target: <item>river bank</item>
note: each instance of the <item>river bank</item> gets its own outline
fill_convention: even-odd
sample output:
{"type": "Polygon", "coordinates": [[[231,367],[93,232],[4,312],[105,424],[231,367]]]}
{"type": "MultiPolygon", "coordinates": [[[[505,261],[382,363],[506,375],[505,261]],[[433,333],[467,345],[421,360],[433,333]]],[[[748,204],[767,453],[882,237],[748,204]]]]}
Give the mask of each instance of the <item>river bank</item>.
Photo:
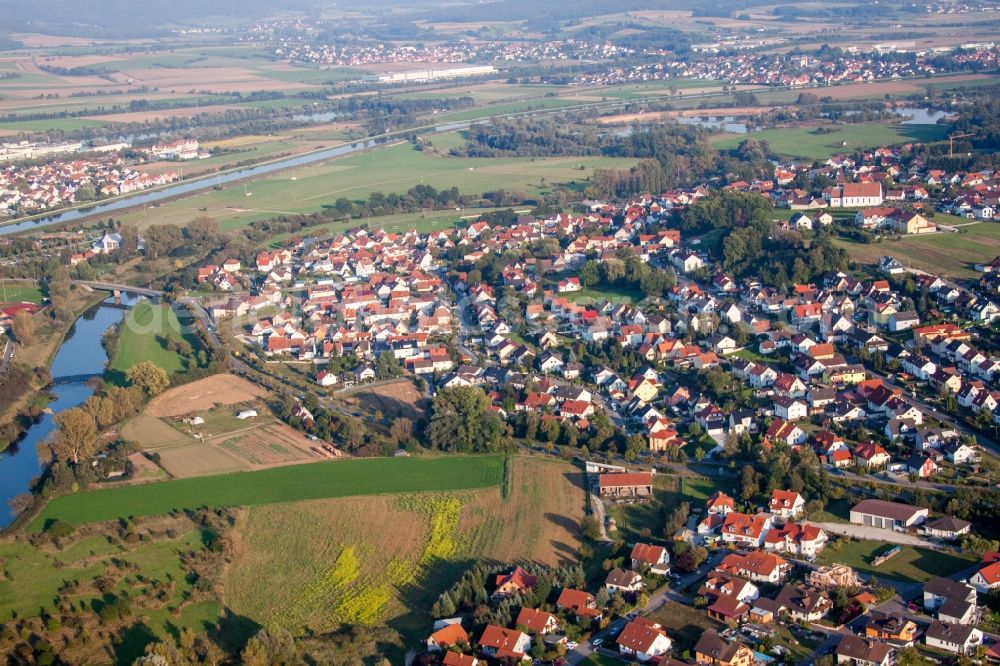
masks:
{"type": "MultiPolygon", "coordinates": [[[[9,502],[21,493],[29,492],[35,479],[44,472],[45,461],[39,457],[38,448],[55,429],[55,415],[64,410],[78,406],[94,393],[94,383],[89,380],[103,375],[108,358],[102,343],[103,333],[124,318],[128,310],[110,306],[114,299],[108,298],[91,305],[71,324],[58,345],[50,366],[51,383],[46,389],[51,396],[45,411],[29,425],[21,437],[0,454],[0,502],[4,503],[0,511],[0,528],[6,528],[15,518],[9,508],[9,502]]],[[[123,293],[122,301],[130,305],[136,298],[123,293]]]]}
{"type": "MultiPolygon", "coordinates": [[[[69,306],[73,313],[73,319],[65,323],[46,320],[45,329],[36,332],[36,340],[30,345],[17,347],[14,366],[30,373],[31,386],[5,403],[0,412],[0,423],[12,423],[23,422],[26,417],[29,423],[37,417],[41,407],[36,411],[36,402],[52,381],[49,372],[56,355],[77,319],[89,310],[100,303],[104,296],[78,288],[71,288],[69,306]]],[[[29,424],[23,423],[19,432],[0,440],[0,453],[7,449],[12,443],[21,437],[29,424]]],[[[41,318],[48,318],[45,310],[34,316],[41,318]]],[[[49,401],[43,398],[43,402],[49,401]]]]}

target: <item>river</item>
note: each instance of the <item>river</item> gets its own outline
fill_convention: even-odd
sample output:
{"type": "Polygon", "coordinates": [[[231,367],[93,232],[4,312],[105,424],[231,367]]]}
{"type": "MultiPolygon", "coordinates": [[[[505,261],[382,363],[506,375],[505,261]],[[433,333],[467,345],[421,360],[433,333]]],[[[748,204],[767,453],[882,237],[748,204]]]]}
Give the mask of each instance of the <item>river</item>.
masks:
{"type": "MultiPolygon", "coordinates": [[[[53,397],[48,406],[52,413],[47,413],[29,427],[21,439],[0,454],[0,528],[6,527],[14,518],[8,507],[9,500],[20,493],[28,492],[33,479],[40,475],[44,467],[37,454],[37,445],[45,441],[54,429],[54,414],[81,404],[93,393],[93,389],[82,377],[103,374],[108,359],[102,344],[102,335],[109,328],[122,320],[127,310],[106,306],[114,300],[110,298],[86,312],[76,320],[54,358],[51,369],[53,384],[49,390],[53,397]],[[69,382],[63,378],[72,378],[69,382]]],[[[122,303],[133,304],[139,298],[123,294],[122,303]]]]}
{"type": "MultiPolygon", "coordinates": [[[[377,146],[380,142],[369,139],[326,149],[318,150],[257,165],[199,177],[163,187],[154,191],[124,197],[82,208],[74,209],[46,216],[0,226],[0,235],[27,231],[58,223],[67,223],[94,216],[103,215],[125,209],[159,202],[178,196],[193,193],[211,187],[249,178],[253,178],[279,171],[347,155],[377,146]]],[[[432,134],[469,128],[471,122],[456,122],[433,127],[432,134]]]]}

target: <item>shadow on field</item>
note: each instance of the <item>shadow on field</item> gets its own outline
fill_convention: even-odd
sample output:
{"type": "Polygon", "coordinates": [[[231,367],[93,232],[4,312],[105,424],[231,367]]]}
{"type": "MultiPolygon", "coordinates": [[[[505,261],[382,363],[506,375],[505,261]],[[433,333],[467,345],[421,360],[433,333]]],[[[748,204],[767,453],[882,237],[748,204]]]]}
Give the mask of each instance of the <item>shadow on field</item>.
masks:
{"type": "Polygon", "coordinates": [[[142,622],[130,628],[122,635],[121,642],[115,646],[115,662],[120,666],[127,666],[131,664],[137,659],[144,656],[146,645],[160,640],[152,630],[142,622]]]}
{"type": "Polygon", "coordinates": [[[422,568],[422,574],[411,583],[400,589],[399,597],[406,609],[405,612],[387,622],[388,627],[400,633],[404,639],[404,644],[409,645],[420,641],[430,633],[431,627],[429,618],[431,608],[440,595],[460,579],[463,573],[475,564],[475,560],[468,558],[457,560],[436,559],[422,568]]]}
{"type": "Polygon", "coordinates": [[[223,610],[223,614],[217,626],[209,631],[210,637],[228,653],[239,653],[243,648],[248,640],[258,633],[262,626],[255,621],[247,617],[233,613],[228,607],[223,610]]]}
{"type": "Polygon", "coordinates": [[[587,493],[588,489],[585,484],[584,478],[585,478],[583,473],[578,471],[568,472],[564,473],[564,477],[575,487],[587,493]]]}
{"type": "Polygon", "coordinates": [[[559,541],[552,541],[550,545],[554,554],[559,558],[559,566],[566,566],[571,565],[577,562],[579,557],[579,549],[574,547],[570,544],[559,541]]]}

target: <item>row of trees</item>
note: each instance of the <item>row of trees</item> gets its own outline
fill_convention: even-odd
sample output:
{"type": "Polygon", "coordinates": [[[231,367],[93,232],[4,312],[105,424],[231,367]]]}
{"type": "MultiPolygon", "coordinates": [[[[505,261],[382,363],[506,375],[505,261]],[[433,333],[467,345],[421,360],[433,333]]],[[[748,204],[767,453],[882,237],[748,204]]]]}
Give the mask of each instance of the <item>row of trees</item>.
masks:
{"type": "Polygon", "coordinates": [[[136,364],[127,370],[128,388],[109,387],[102,394],[91,396],[82,406],[61,411],[55,417],[57,429],[51,443],[51,448],[57,460],[70,463],[75,466],[88,459],[97,452],[99,444],[99,431],[138,412],[145,400],[159,394],[169,386],[170,378],[163,369],[151,362],[147,361],[136,364]]]}

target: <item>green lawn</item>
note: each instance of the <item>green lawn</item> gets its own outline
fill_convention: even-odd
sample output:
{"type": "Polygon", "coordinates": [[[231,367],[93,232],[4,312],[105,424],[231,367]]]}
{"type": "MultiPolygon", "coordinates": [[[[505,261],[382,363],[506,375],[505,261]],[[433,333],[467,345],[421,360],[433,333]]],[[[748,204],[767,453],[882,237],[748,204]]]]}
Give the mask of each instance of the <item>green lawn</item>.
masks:
{"type": "Polygon", "coordinates": [[[401,193],[419,184],[427,184],[442,190],[456,185],[463,194],[476,196],[488,191],[503,189],[533,197],[561,186],[581,190],[597,167],[628,168],[635,160],[600,157],[571,157],[482,159],[433,156],[417,150],[410,143],[401,143],[364,153],[313,164],[256,180],[244,186],[233,184],[164,203],[155,209],[131,212],[121,216],[125,221],[142,226],[155,223],[185,224],[199,215],[207,215],[219,221],[222,228],[227,230],[240,228],[254,221],[286,214],[318,212],[341,197],[364,201],[372,192],[401,193]]]}
{"type": "Polygon", "coordinates": [[[91,491],[56,498],[31,522],[29,529],[40,530],[51,520],[58,519],[74,524],[105,521],[132,516],[148,516],[204,506],[242,506],[325,498],[394,493],[440,491],[481,488],[499,485],[502,475],[502,460],[496,456],[450,456],[430,458],[377,458],[305,464],[251,472],[245,472],[91,491]]]}
{"type": "Polygon", "coordinates": [[[596,304],[606,300],[616,303],[625,303],[632,304],[637,302],[643,298],[642,292],[637,289],[614,287],[606,288],[585,288],[576,292],[570,292],[563,295],[572,302],[583,303],[588,302],[596,304]]]}
{"type": "Polygon", "coordinates": [[[936,215],[933,220],[949,224],[953,223],[964,224],[958,233],[941,233],[919,236],[906,236],[896,240],[865,244],[842,238],[835,239],[836,244],[846,249],[851,259],[861,263],[876,263],[881,256],[890,255],[907,265],[943,276],[966,278],[977,276],[973,266],[978,262],[987,262],[1000,253],[1000,224],[993,222],[970,224],[965,220],[951,216],[936,215]]]}
{"type": "Polygon", "coordinates": [[[907,546],[903,546],[901,552],[876,568],[870,564],[877,550],[885,546],[885,542],[865,540],[859,541],[849,541],[841,539],[838,546],[828,546],[819,557],[818,561],[823,564],[842,563],[859,570],[890,578],[913,582],[924,582],[934,575],[949,576],[975,564],[975,559],[962,557],[952,554],[907,546]]]}
{"type": "Polygon", "coordinates": [[[124,373],[135,364],[145,361],[151,361],[165,370],[171,375],[184,370],[186,361],[180,354],[167,348],[168,341],[172,340],[176,342],[182,339],[180,324],[175,313],[169,306],[142,301],[130,312],[121,325],[118,347],[108,369],[112,381],[121,384],[124,380],[124,373]]]}
{"type": "Polygon", "coordinates": [[[836,124],[829,123],[821,126],[833,131],[829,133],[816,133],[814,128],[772,128],[744,135],[720,134],[709,139],[719,149],[730,149],[738,147],[743,140],[750,138],[760,142],[767,141],[773,151],[783,156],[824,160],[832,155],[864,148],[893,145],[910,142],[925,142],[941,140],[946,137],[946,125],[907,125],[897,122],[880,122],[876,123],[836,124]]]}
{"type": "Polygon", "coordinates": [[[37,285],[20,282],[12,282],[0,281],[0,303],[19,302],[28,302],[41,304],[44,297],[42,290],[37,285]]]}

